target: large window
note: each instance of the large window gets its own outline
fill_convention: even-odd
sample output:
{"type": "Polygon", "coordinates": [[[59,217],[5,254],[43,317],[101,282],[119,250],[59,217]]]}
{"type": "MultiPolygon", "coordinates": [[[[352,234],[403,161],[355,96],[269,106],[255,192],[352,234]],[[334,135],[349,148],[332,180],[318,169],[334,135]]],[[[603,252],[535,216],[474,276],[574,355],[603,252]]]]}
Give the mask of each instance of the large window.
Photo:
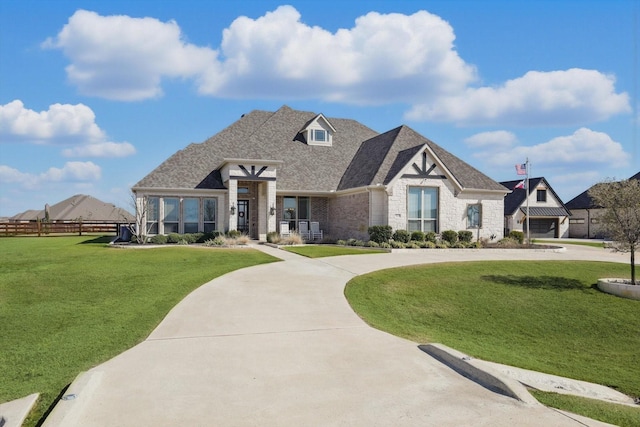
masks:
{"type": "Polygon", "coordinates": [[[159,205],[159,197],[148,197],[146,200],[146,209],[146,232],[149,234],[158,234],[159,205]]]}
{"type": "Polygon", "coordinates": [[[429,187],[409,187],[407,216],[408,222],[408,231],[420,231],[427,232],[431,231],[438,232],[438,225],[437,221],[438,215],[438,189],[429,187]]]}
{"type": "Polygon", "coordinates": [[[309,221],[310,217],[310,197],[298,197],[288,196],[283,198],[283,219],[289,221],[289,226],[290,230],[298,230],[298,223],[300,220],[309,221]]]}
{"type": "Polygon", "coordinates": [[[195,198],[184,198],[182,207],[183,211],[183,223],[184,233],[198,233],[199,211],[199,199],[195,198]]]}
{"type": "Polygon", "coordinates": [[[164,216],[163,220],[164,226],[164,234],[175,233],[179,233],[179,198],[164,198],[164,216]]]}
{"type": "Polygon", "coordinates": [[[537,190],[537,201],[540,202],[546,202],[547,198],[547,191],[544,189],[541,189],[537,190]]]}
{"type": "Polygon", "coordinates": [[[203,208],[204,230],[205,233],[212,232],[216,230],[216,220],[217,200],[213,198],[205,198],[203,201],[203,208]]]}
{"type": "Polygon", "coordinates": [[[467,228],[482,228],[482,204],[472,204],[467,206],[467,228]]]}

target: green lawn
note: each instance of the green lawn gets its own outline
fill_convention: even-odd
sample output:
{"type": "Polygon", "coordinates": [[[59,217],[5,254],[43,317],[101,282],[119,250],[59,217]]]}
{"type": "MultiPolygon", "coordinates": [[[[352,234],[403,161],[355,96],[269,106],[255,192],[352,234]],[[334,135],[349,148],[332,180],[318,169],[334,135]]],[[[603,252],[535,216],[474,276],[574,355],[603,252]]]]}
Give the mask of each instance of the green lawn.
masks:
{"type": "Polygon", "coordinates": [[[34,425],[61,391],[78,373],[98,364],[141,342],[176,304],[194,289],[216,277],[240,268],[277,260],[259,251],[247,249],[234,250],[180,247],[167,247],[151,249],[119,249],[106,247],[103,239],[92,237],[0,238],[0,324],[2,328],[2,341],[0,347],[0,402],[6,402],[36,392],[42,393],[36,412],[29,419],[27,425],[34,425]]]}
{"type": "Polygon", "coordinates": [[[637,360],[640,347],[639,302],[608,295],[597,290],[594,285],[599,277],[629,277],[629,265],[603,262],[499,261],[436,264],[385,270],[353,278],[347,285],[345,293],[354,310],[372,326],[419,343],[439,342],[478,358],[606,385],[634,397],[640,396],[640,377],[637,370],[637,360]]]}
{"type": "Polygon", "coordinates": [[[593,247],[598,248],[606,248],[605,244],[601,242],[582,241],[576,240],[549,240],[533,239],[532,242],[533,243],[541,244],[539,243],[550,244],[561,245],[565,244],[585,246],[593,247]]]}
{"type": "Polygon", "coordinates": [[[352,247],[325,245],[307,245],[301,246],[284,247],[285,250],[294,253],[311,258],[316,258],[333,256],[348,255],[361,254],[382,253],[387,251],[380,249],[370,248],[352,247]]]}

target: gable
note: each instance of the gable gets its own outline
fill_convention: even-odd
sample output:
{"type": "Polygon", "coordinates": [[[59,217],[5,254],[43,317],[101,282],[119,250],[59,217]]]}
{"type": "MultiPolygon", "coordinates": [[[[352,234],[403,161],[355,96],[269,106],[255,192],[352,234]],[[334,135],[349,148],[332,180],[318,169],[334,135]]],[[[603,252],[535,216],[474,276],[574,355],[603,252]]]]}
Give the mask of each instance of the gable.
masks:
{"type": "Polygon", "coordinates": [[[322,146],[332,146],[333,142],[333,138],[336,130],[332,125],[322,114],[319,114],[308,122],[305,125],[299,133],[302,141],[309,145],[322,146]]]}

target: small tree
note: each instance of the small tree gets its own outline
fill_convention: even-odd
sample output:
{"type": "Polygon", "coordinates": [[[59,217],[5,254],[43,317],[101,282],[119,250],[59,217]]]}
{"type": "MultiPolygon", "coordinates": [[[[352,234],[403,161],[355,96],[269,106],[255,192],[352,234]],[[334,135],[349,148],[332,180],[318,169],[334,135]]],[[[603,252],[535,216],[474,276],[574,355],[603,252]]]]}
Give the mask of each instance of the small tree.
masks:
{"type": "Polygon", "coordinates": [[[601,226],[614,243],[614,249],[623,252],[630,252],[631,278],[631,284],[637,284],[635,277],[635,252],[640,246],[640,181],[634,179],[619,181],[606,181],[595,185],[589,190],[589,194],[593,200],[595,205],[604,208],[604,212],[600,219],[601,226]]]}
{"type": "Polygon", "coordinates": [[[136,243],[141,244],[146,244],[151,228],[154,224],[147,224],[147,216],[149,212],[149,204],[148,197],[143,197],[139,204],[136,195],[133,191],[131,194],[131,203],[135,213],[135,224],[128,224],[129,231],[135,239],[136,243]]]}

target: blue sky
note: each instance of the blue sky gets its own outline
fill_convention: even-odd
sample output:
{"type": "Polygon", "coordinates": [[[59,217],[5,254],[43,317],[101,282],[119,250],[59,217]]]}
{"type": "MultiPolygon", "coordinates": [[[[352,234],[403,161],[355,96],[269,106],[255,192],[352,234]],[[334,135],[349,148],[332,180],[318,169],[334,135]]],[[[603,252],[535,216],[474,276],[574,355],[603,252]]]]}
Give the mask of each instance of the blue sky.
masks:
{"type": "Polygon", "coordinates": [[[130,188],[169,156],[193,142],[202,142],[253,109],[274,111],[282,105],[341,118],[353,118],[382,133],[404,123],[497,180],[517,180],[514,164],[530,159],[533,176],[545,176],[565,202],[605,178],[625,179],[640,171],[639,111],[640,0],[576,1],[286,1],[65,1],[7,0],[0,2],[0,217],[9,216],[81,193],[130,209],[130,188]]]}

